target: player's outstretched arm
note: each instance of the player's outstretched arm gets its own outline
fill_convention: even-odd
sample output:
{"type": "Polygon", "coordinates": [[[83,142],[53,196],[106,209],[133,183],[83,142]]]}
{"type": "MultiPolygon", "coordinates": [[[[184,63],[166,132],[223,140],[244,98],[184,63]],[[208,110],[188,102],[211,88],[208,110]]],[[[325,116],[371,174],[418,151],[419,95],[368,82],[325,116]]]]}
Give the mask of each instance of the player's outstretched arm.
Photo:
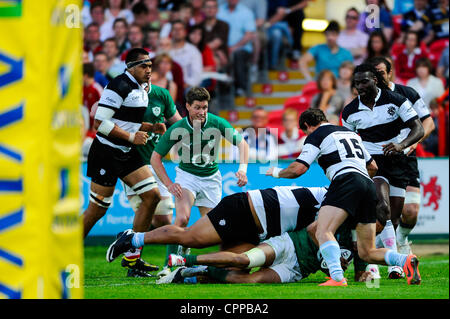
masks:
{"type": "Polygon", "coordinates": [[[308,167],[302,163],[295,161],[290,164],[286,169],[282,169],[278,167],[270,167],[266,173],[266,176],[271,176],[275,178],[284,178],[293,179],[298,177],[304,174],[308,169],[308,167]]]}

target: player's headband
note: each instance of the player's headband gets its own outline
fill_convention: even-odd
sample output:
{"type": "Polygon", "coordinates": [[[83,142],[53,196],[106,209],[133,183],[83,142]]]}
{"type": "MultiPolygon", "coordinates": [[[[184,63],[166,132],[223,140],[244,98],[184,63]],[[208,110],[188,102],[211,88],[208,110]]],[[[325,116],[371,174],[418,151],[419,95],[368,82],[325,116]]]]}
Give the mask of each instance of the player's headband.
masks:
{"type": "Polygon", "coordinates": [[[142,60],[141,60],[130,62],[126,64],[127,68],[130,69],[141,64],[147,63],[152,61],[151,60],[150,58],[142,60]]]}

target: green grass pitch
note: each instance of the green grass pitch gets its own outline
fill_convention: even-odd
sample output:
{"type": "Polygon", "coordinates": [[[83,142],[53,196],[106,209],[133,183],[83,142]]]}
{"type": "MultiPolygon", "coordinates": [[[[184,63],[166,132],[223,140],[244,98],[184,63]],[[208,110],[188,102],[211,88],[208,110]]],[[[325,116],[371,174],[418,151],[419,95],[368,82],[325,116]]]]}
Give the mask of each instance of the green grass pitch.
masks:
{"type": "MultiPolygon", "coordinates": [[[[107,246],[85,246],[84,292],[86,299],[225,299],[449,299],[449,255],[436,255],[420,257],[420,271],[423,283],[419,286],[408,286],[405,280],[393,280],[385,279],[387,275],[387,266],[381,266],[380,271],[382,278],[379,283],[379,287],[368,288],[365,283],[357,283],[353,281],[353,266],[349,267],[345,275],[349,280],[349,286],[345,288],[339,287],[318,287],[318,284],[325,280],[325,275],[320,271],[297,283],[279,284],[190,284],[176,285],[176,289],[171,285],[155,285],[155,278],[126,278],[126,270],[120,266],[120,257],[112,263],[107,263],[105,259],[107,246]]],[[[165,246],[156,245],[145,247],[143,254],[145,260],[161,266],[164,262],[165,252],[165,246]]],[[[217,247],[200,250],[192,249],[192,254],[216,251],[217,247]]]]}

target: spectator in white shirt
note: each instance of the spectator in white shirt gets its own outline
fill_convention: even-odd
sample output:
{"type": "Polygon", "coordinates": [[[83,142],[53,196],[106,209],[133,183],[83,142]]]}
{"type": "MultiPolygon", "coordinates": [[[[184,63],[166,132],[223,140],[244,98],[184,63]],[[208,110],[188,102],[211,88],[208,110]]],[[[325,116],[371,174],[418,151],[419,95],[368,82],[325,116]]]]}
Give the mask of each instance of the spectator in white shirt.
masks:
{"type": "Polygon", "coordinates": [[[357,28],[360,14],[356,8],[353,7],[347,10],[345,18],[345,29],[340,32],[337,41],[338,46],[342,47],[350,51],[354,59],[355,66],[362,63],[366,55],[366,49],[369,37],[368,35],[357,28]]]}
{"type": "Polygon", "coordinates": [[[90,10],[90,14],[93,22],[97,23],[99,26],[100,35],[100,39],[102,42],[106,39],[111,37],[114,36],[113,27],[112,28],[113,22],[112,20],[108,21],[105,21],[105,10],[101,1],[96,1],[91,5],[90,10]]]}
{"type": "Polygon", "coordinates": [[[415,89],[423,99],[427,106],[429,106],[432,100],[440,97],[445,91],[443,81],[439,78],[431,74],[433,68],[431,61],[427,58],[421,58],[416,61],[416,71],[417,77],[412,79],[407,82],[407,86],[409,86],[415,89]]]}
{"type": "Polygon", "coordinates": [[[201,78],[203,67],[202,55],[196,47],[186,41],[187,34],[186,25],[180,20],[172,22],[172,47],[169,53],[172,59],[182,66],[184,82],[184,89],[191,87],[198,86],[201,82],[201,78]]]}
{"type": "Polygon", "coordinates": [[[107,7],[105,11],[105,21],[109,21],[111,20],[113,21],[118,18],[124,18],[127,20],[128,24],[130,24],[134,22],[134,18],[133,14],[130,10],[126,8],[127,1],[125,0],[108,0],[107,3],[107,7]]]}

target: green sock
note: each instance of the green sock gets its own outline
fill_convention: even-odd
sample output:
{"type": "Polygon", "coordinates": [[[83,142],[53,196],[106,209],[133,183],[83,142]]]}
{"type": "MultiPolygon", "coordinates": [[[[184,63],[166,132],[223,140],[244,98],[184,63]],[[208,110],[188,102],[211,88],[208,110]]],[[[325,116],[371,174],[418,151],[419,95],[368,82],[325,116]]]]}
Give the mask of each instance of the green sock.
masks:
{"type": "Polygon", "coordinates": [[[183,256],[186,260],[185,266],[186,265],[187,267],[191,267],[197,264],[197,255],[183,255],[183,256]]]}
{"type": "Polygon", "coordinates": [[[222,268],[218,268],[211,266],[209,266],[208,269],[208,276],[221,282],[226,282],[226,277],[230,271],[222,268]]]}

